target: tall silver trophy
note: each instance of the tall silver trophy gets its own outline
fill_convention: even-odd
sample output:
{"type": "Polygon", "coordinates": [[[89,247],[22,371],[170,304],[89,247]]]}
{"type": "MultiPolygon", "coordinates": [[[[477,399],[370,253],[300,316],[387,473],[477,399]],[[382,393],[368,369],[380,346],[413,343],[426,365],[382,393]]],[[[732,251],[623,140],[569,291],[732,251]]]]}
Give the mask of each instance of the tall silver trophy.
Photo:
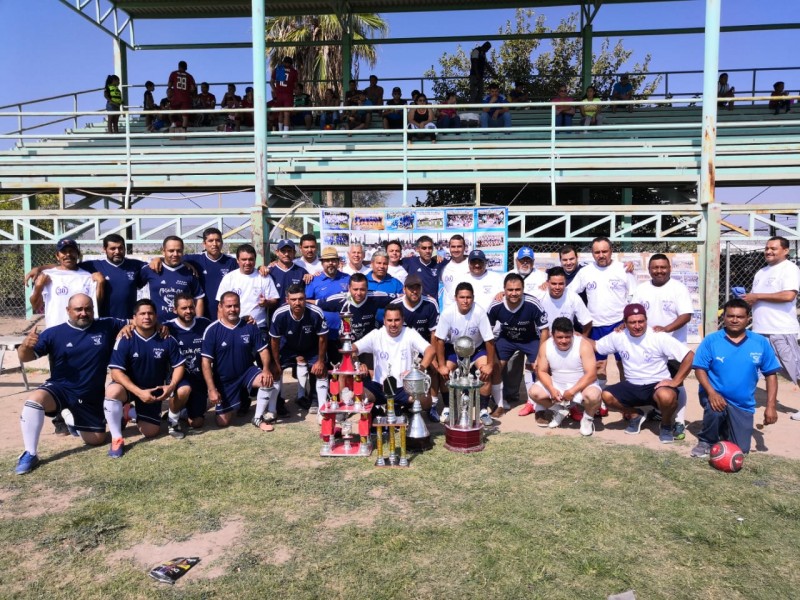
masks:
{"type": "Polygon", "coordinates": [[[473,339],[467,336],[461,336],[454,341],[454,350],[459,358],[457,368],[451,372],[449,380],[447,384],[450,391],[451,407],[448,421],[445,425],[445,448],[451,451],[465,453],[477,452],[484,449],[483,434],[483,426],[479,418],[480,414],[480,400],[479,393],[482,383],[470,370],[471,361],[476,349],[473,339]]]}
{"type": "Polygon", "coordinates": [[[409,397],[413,401],[411,422],[407,436],[407,443],[410,451],[421,452],[432,448],[432,441],[429,432],[421,414],[422,410],[421,399],[425,397],[430,389],[431,377],[420,369],[420,358],[416,357],[414,367],[404,376],[403,387],[409,397]]]}

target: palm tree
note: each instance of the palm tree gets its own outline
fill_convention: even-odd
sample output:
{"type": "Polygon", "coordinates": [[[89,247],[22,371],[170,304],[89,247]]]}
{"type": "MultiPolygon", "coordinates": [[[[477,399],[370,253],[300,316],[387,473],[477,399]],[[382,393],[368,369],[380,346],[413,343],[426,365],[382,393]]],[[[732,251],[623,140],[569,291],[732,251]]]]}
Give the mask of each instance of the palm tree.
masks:
{"type": "MultiPolygon", "coordinates": [[[[333,87],[341,94],[338,83],[343,80],[343,65],[342,48],[338,45],[308,45],[293,47],[270,47],[270,42],[308,42],[341,41],[343,36],[342,22],[334,15],[275,17],[267,19],[266,30],[269,62],[271,68],[278,64],[284,56],[292,56],[301,81],[308,82],[313,81],[310,92],[315,100],[319,100],[327,87],[333,87]]],[[[373,45],[356,45],[358,41],[378,37],[384,38],[388,32],[388,25],[380,15],[371,13],[352,14],[352,59],[354,71],[353,76],[357,78],[359,61],[364,61],[373,68],[377,61],[377,52],[373,45]]]]}

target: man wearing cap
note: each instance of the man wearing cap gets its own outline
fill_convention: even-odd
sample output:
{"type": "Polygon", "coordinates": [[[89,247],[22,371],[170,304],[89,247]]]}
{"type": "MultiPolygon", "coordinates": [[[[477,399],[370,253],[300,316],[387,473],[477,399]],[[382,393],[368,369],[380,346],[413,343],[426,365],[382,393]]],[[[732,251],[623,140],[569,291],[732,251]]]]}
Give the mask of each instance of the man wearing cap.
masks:
{"type": "Polygon", "coordinates": [[[219,285],[216,299],[218,303],[224,294],[233,291],[240,297],[240,316],[246,320],[250,317],[263,332],[269,327],[268,310],[277,306],[279,301],[278,292],[271,277],[263,277],[255,267],[256,261],[256,250],[251,244],[243,244],[236,249],[236,257],[238,268],[226,274],[219,285]]]}
{"type": "Polygon", "coordinates": [[[440,266],[437,260],[434,256],[434,243],[432,238],[426,234],[418,238],[415,245],[417,256],[406,257],[402,259],[402,266],[409,275],[415,273],[420,276],[423,282],[423,293],[432,297],[437,298],[439,289],[439,272],[440,266]]]}
{"type": "Polygon", "coordinates": [[[371,268],[363,263],[364,255],[363,245],[359,243],[354,243],[349,246],[347,254],[347,263],[342,270],[345,274],[350,275],[356,273],[367,274],[371,268]]]}
{"type": "Polygon", "coordinates": [[[448,248],[450,259],[440,265],[440,273],[443,290],[441,301],[443,310],[455,302],[455,288],[459,282],[463,281],[465,276],[469,273],[469,262],[465,251],[466,247],[465,238],[460,234],[455,234],[449,239],[448,248]]]}
{"type": "Polygon", "coordinates": [[[474,291],[474,302],[486,312],[489,307],[495,300],[497,296],[503,292],[503,276],[499,273],[487,270],[487,260],[483,250],[472,250],[468,256],[469,272],[464,276],[462,280],[470,283],[474,291]]]}
{"type": "Polygon", "coordinates": [[[637,407],[658,407],[662,415],[659,439],[662,443],[673,443],[673,418],[677,407],[678,389],[691,370],[694,353],[684,344],[665,332],[656,332],[647,326],[646,308],[640,304],[630,304],[625,306],[623,313],[625,330],[612,332],[594,343],[595,352],[604,355],[616,353],[620,356],[625,370],[625,380],[606,387],[602,394],[602,399],[610,410],[633,414],[624,433],[635,435],[639,433],[647,415],[637,407]],[[671,377],[667,364],[670,359],[679,361],[680,365],[675,375],[671,377]]]}
{"type": "Polygon", "coordinates": [[[293,285],[301,285],[305,286],[305,282],[308,275],[307,271],[303,268],[295,264],[296,248],[295,244],[292,240],[282,239],[277,244],[277,254],[278,260],[270,265],[269,276],[273,281],[278,294],[278,305],[283,305],[286,301],[286,290],[293,285]]]}
{"type": "MultiPolygon", "coordinates": [[[[393,300],[403,295],[403,284],[398,280],[388,274],[388,269],[389,261],[388,254],[384,249],[379,249],[374,252],[371,258],[371,263],[372,269],[366,274],[368,286],[368,291],[385,293],[393,300]]],[[[377,323],[383,323],[383,317],[384,309],[380,308],[377,314],[377,323]]]]}
{"type": "MultiPolygon", "coordinates": [[[[402,129],[402,109],[396,108],[388,108],[382,111],[383,129],[402,129]]],[[[392,98],[386,101],[385,105],[388,107],[401,106],[406,105],[402,98],[402,92],[400,87],[394,87],[392,91],[392,98]]]]}
{"type": "Polygon", "coordinates": [[[94,317],[98,316],[95,307],[103,299],[105,280],[100,273],[92,274],[78,267],[81,255],[77,241],[67,238],[59,241],[56,246],[56,258],[57,266],[42,270],[35,279],[30,301],[34,312],[44,311],[46,328],[67,322],[67,306],[71,297],[79,293],[85,294],[93,299],[94,317]]]}
{"type": "Polygon", "coordinates": [[[517,251],[515,258],[515,268],[508,273],[518,273],[523,278],[524,286],[524,294],[537,295],[543,283],[547,282],[545,273],[534,268],[534,252],[532,248],[528,246],[524,246],[517,251]]]}
{"type": "MultiPolygon", "coordinates": [[[[329,246],[324,248],[321,254],[321,260],[323,271],[320,275],[315,276],[306,288],[306,300],[324,300],[335,294],[347,292],[350,276],[338,270],[339,257],[335,247],[329,246]]],[[[338,311],[323,311],[328,327],[328,363],[339,362],[340,356],[338,351],[340,347],[339,332],[342,322],[338,311]]]]}
{"type": "MultiPolygon", "coordinates": [[[[625,101],[633,99],[633,86],[629,79],[629,74],[624,74],[620,77],[620,81],[614,84],[612,89],[611,100],[625,101]]],[[[633,112],[633,105],[631,104],[626,106],[628,112],[633,112]]],[[[612,112],[617,112],[617,105],[612,105],[612,112]]]]}

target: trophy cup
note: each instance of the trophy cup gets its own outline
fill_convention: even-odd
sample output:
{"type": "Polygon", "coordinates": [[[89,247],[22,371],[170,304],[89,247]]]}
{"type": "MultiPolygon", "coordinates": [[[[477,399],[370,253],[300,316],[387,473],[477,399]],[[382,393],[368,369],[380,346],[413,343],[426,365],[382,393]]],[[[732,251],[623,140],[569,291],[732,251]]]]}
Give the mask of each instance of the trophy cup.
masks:
{"type": "Polygon", "coordinates": [[[377,417],[374,421],[377,432],[377,449],[378,457],[374,466],[381,467],[408,467],[409,463],[406,453],[406,438],[408,422],[405,416],[396,416],[394,409],[394,396],[397,382],[395,378],[390,376],[385,379],[383,387],[387,400],[387,417],[377,417]],[[383,438],[383,431],[385,427],[388,435],[388,456],[384,457],[383,438]],[[397,454],[398,441],[400,450],[399,458],[397,454]]]}
{"type": "Polygon", "coordinates": [[[483,435],[483,426],[479,419],[480,405],[479,391],[482,383],[475,375],[470,373],[471,358],[475,351],[475,344],[471,337],[461,336],[454,341],[454,349],[459,358],[456,370],[452,372],[447,383],[453,404],[448,421],[445,425],[445,448],[453,452],[468,453],[477,452],[484,449],[483,435]]]}
{"type": "Polygon", "coordinates": [[[407,436],[407,444],[410,451],[421,452],[432,448],[432,441],[429,432],[421,414],[422,410],[421,399],[426,396],[430,388],[431,378],[420,369],[420,360],[418,356],[414,362],[414,366],[404,378],[403,385],[405,391],[413,402],[411,422],[407,436]]]}

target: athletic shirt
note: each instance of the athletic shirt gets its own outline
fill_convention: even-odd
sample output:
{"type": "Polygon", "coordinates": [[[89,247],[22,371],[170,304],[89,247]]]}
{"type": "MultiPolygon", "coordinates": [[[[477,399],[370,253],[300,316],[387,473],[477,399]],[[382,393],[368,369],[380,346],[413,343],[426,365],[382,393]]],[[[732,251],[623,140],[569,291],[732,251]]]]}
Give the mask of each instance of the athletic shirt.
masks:
{"type": "Polygon", "coordinates": [[[185,328],[181,321],[176,318],[165,323],[169,330],[171,335],[177,342],[180,354],[185,360],[184,366],[186,374],[198,378],[202,378],[201,361],[201,351],[204,332],[210,324],[209,320],[203,317],[197,317],[193,322],[189,328],[185,328]]]}
{"type": "Polygon", "coordinates": [[[106,259],[93,260],[80,263],[79,267],[90,273],[98,272],[103,276],[106,282],[103,299],[99,306],[99,312],[101,316],[128,319],[133,315],[133,307],[137,299],[137,291],[143,284],[141,277],[141,270],[146,264],[139,260],[125,258],[118,266],[106,259]]]}
{"type": "Polygon", "coordinates": [[[111,318],[96,319],[87,328],[80,328],[68,322],[51,327],[41,333],[33,349],[37,358],[49,356],[50,374],[48,381],[63,385],[72,395],[96,404],[102,404],[108,364],[112,354],[116,336],[128,322],[111,318]]]}
{"type": "Polygon", "coordinates": [[[488,310],[498,293],[502,293],[504,289],[503,283],[504,277],[502,274],[487,270],[482,276],[476,277],[468,272],[461,280],[469,283],[473,286],[474,294],[474,303],[481,307],[484,311],[488,310]]]}
{"type": "Polygon", "coordinates": [[[385,379],[392,375],[396,380],[398,389],[402,387],[404,375],[414,367],[414,360],[418,354],[423,354],[430,345],[417,331],[404,326],[396,337],[390,336],[385,328],[374,330],[355,344],[360,354],[370,354],[374,356],[375,371],[373,380],[382,385],[385,379]]]}
{"type": "MultiPolygon", "coordinates": [[[[758,301],[753,305],[752,314],[752,328],[755,332],[765,334],[787,334],[797,336],[800,332],[796,311],[797,301],[795,296],[795,300],[779,303],[774,302],[758,301]]],[[[752,293],[774,293],[788,290],[797,292],[800,287],[800,268],[789,260],[784,260],[775,265],[768,265],[759,270],[755,276],[752,289],[752,293]]]]}
{"type": "MultiPolygon", "coordinates": [[[[399,281],[387,273],[383,280],[378,281],[374,278],[373,271],[370,271],[366,274],[369,291],[376,291],[386,293],[392,301],[397,298],[403,295],[403,284],[399,281]]],[[[384,308],[380,308],[377,312],[376,319],[379,327],[383,324],[384,314],[384,308]]]]}
{"type": "Polygon", "coordinates": [[[279,302],[279,306],[286,303],[286,290],[292,285],[297,284],[301,285],[305,288],[304,278],[307,273],[305,269],[294,264],[290,268],[285,270],[280,264],[276,264],[270,268],[269,278],[273,281],[279,302]]]}
{"type": "Polygon", "coordinates": [[[551,337],[545,341],[545,353],[550,369],[552,380],[556,387],[566,391],[577,383],[585,374],[581,357],[580,351],[583,338],[577,335],[573,335],[572,343],[569,349],[565,351],[560,350],[555,344],[554,339],[551,337]]]}
{"type": "Polygon", "coordinates": [[[240,319],[238,323],[232,327],[218,320],[210,324],[204,333],[201,351],[202,356],[211,359],[214,363],[214,376],[217,381],[235,381],[250,367],[254,365],[256,355],[267,347],[267,343],[258,327],[254,324],[250,324],[240,319]]]}
{"type": "Polygon", "coordinates": [[[225,275],[239,268],[236,259],[223,253],[216,261],[211,259],[204,253],[185,255],[184,261],[192,264],[197,271],[201,287],[206,295],[205,317],[213,320],[217,318],[218,305],[217,294],[221,281],[225,275]]]}
{"type": "Polygon", "coordinates": [[[387,273],[402,283],[403,285],[408,275],[408,273],[405,268],[401,265],[389,265],[387,273]]]}
{"type": "MultiPolygon", "coordinates": [[[[377,310],[384,308],[393,298],[382,292],[367,292],[367,296],[361,304],[349,303],[349,310],[352,314],[352,333],[355,340],[361,339],[368,333],[378,327],[376,320],[377,310]]],[[[327,313],[335,311],[338,316],[348,300],[348,293],[339,293],[331,296],[324,300],[317,301],[317,305],[327,313]]]]}
{"type": "Polygon", "coordinates": [[[50,280],[43,288],[42,293],[45,307],[44,311],[46,327],[50,327],[67,322],[68,318],[66,310],[70,298],[74,295],[80,293],[86,294],[93,300],[94,316],[98,316],[96,293],[96,283],[89,272],[82,269],[70,270],[51,268],[41,272],[49,276],[50,280]]]}
{"type": "Polygon", "coordinates": [[[467,313],[463,315],[455,304],[442,312],[435,331],[436,337],[448,343],[452,344],[458,337],[465,336],[471,337],[476,347],[485,342],[492,341],[494,337],[491,325],[485,311],[475,303],[467,313]]]}
{"type": "Polygon", "coordinates": [[[547,327],[547,317],[539,301],[531,296],[525,295],[517,308],[512,310],[508,305],[506,300],[496,301],[491,304],[487,314],[496,336],[517,344],[527,344],[539,339],[539,331],[547,327]]]}
{"type": "Polygon", "coordinates": [[[278,308],[273,316],[269,331],[270,338],[280,339],[280,350],[287,350],[307,358],[318,355],[319,347],[319,336],[328,334],[328,326],[323,311],[312,304],[306,304],[304,312],[300,319],[295,319],[288,304],[278,308]]]}
{"type": "Polygon", "coordinates": [[[402,265],[408,275],[416,273],[422,280],[422,288],[423,294],[436,298],[438,297],[439,285],[439,265],[433,256],[430,262],[426,264],[422,262],[418,256],[407,257],[402,259],[402,265]]]}
{"type": "Polygon", "coordinates": [[[173,100],[190,100],[193,92],[196,86],[193,76],[187,72],[175,70],[171,73],[168,82],[168,88],[173,88],[173,100]]]}
{"type": "Polygon", "coordinates": [[[162,263],[161,274],[157,273],[148,266],[144,266],[141,271],[142,282],[146,287],[150,299],[156,304],[158,321],[162,323],[172,319],[175,315],[173,308],[175,295],[184,292],[188,293],[197,300],[206,296],[198,280],[186,266],[182,264],[175,269],[162,263]]]}
{"type": "MultiPolygon", "coordinates": [[[[683,314],[693,314],[694,311],[690,293],[684,284],[673,279],[669,279],[663,286],[655,286],[649,281],[639,285],[633,295],[632,302],[640,303],[646,308],[648,327],[667,326],[683,314]]],[[[687,343],[688,324],[670,333],[674,338],[684,343],[687,343]]]]}
{"type": "MultiPolygon", "coordinates": [[[[742,410],[752,414],[756,409],[755,394],[759,371],[765,376],[781,371],[781,367],[770,344],[766,338],[758,334],[746,330],[744,339],[737,344],[729,339],[723,329],[706,336],[698,347],[692,366],[707,372],[712,387],[729,402],[742,410]]],[[[699,386],[699,395],[704,398],[708,398],[704,388],[699,386]]]]}
{"type": "Polygon", "coordinates": [[[240,299],[240,316],[251,316],[260,328],[267,327],[267,309],[258,305],[259,297],[262,296],[267,299],[277,299],[279,295],[271,278],[262,276],[256,271],[248,275],[243,273],[238,268],[226,274],[220,283],[217,293],[216,301],[219,303],[223,294],[230,291],[237,293],[240,299]]]}
{"type": "Polygon", "coordinates": [[[410,307],[404,298],[398,298],[390,303],[391,306],[401,306],[403,313],[403,321],[406,326],[416,331],[425,339],[430,339],[431,334],[436,328],[439,318],[439,311],[438,306],[435,300],[428,296],[422,296],[419,303],[415,307],[410,307]]]}
{"type": "Polygon", "coordinates": [[[441,303],[442,311],[455,303],[455,287],[466,277],[469,272],[469,261],[465,258],[462,262],[456,262],[450,260],[440,267],[441,280],[443,288],[441,303]]]}
{"type": "Polygon", "coordinates": [[[304,258],[301,257],[294,260],[294,263],[304,269],[309,273],[314,276],[322,272],[322,266],[321,262],[317,256],[314,261],[310,263],[306,262],[304,258]]]}
{"type": "Polygon", "coordinates": [[[122,94],[119,86],[115,85],[108,85],[107,88],[109,96],[109,101],[113,104],[120,106],[122,103],[122,94]]]}
{"type": "Polygon", "coordinates": [[[623,312],[629,297],[635,289],[635,279],[625,272],[624,264],[614,260],[608,267],[598,267],[595,262],[582,267],[568,288],[578,293],[586,290],[589,310],[592,317],[593,326],[603,326],[614,325],[622,321],[623,312]]]}
{"type": "Polygon", "coordinates": [[[615,332],[607,335],[596,342],[596,353],[602,355],[617,353],[621,356],[626,380],[637,385],[653,384],[671,378],[666,362],[671,359],[681,362],[690,349],[667,333],[661,332],[656,333],[648,327],[643,335],[635,338],[631,336],[629,331],[615,332]]]}
{"type": "Polygon", "coordinates": [[[564,317],[574,322],[576,319],[583,327],[593,320],[586,306],[578,295],[566,288],[561,297],[555,300],[546,289],[538,292],[535,297],[537,298],[545,313],[547,322],[547,328],[549,329],[556,318],[564,317]]]}
{"type": "Polygon", "coordinates": [[[130,338],[120,338],[114,347],[110,361],[109,368],[125,371],[128,376],[135,385],[143,389],[155,388],[164,384],[167,380],[172,370],[185,363],[185,358],[181,355],[177,341],[173,337],[161,338],[157,331],[147,338],[142,337],[135,329],[130,338]]]}
{"type": "MultiPolygon", "coordinates": [[[[332,279],[323,273],[314,277],[305,290],[307,299],[323,300],[333,295],[347,291],[350,277],[338,270],[336,274],[332,279]]],[[[338,311],[324,311],[327,324],[329,328],[329,339],[338,339],[341,320],[338,311]]]]}
{"type": "Polygon", "coordinates": [[[363,263],[360,269],[356,270],[348,263],[342,268],[342,272],[348,275],[352,275],[356,273],[360,273],[365,275],[371,271],[371,268],[367,265],[363,263]]]}
{"type": "Polygon", "coordinates": [[[523,279],[523,292],[534,297],[539,295],[541,285],[547,281],[547,275],[542,271],[537,270],[534,268],[526,275],[524,275],[516,268],[508,272],[519,274],[523,279]]]}

